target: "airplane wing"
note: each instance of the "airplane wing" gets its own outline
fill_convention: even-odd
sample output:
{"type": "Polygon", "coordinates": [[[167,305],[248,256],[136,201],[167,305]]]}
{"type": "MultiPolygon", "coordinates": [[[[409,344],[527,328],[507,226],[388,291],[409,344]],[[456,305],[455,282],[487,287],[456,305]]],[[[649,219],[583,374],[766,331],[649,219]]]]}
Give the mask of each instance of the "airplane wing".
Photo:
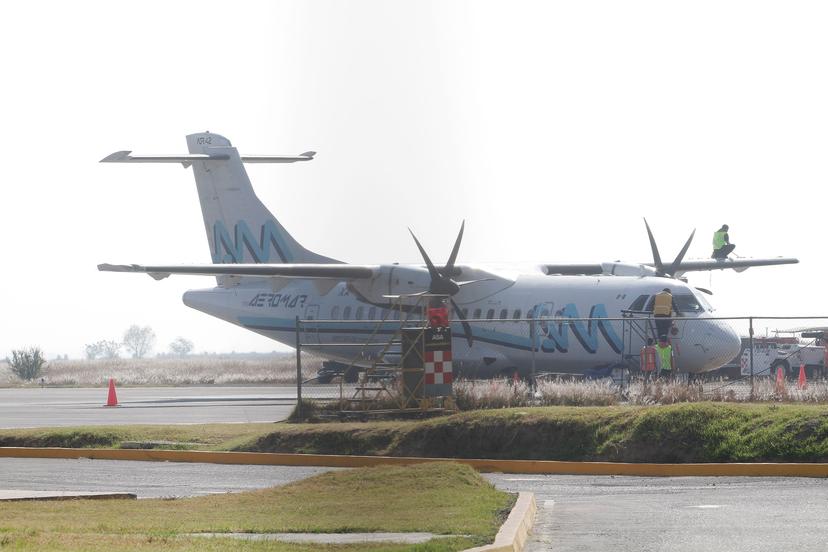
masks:
{"type": "MultiPolygon", "coordinates": [[[[540,265],[542,272],[548,275],[563,275],[648,276],[657,275],[657,269],[655,263],[625,263],[616,261],[607,263],[553,264],[546,264],[540,265]]],[[[750,267],[795,264],[799,262],[796,258],[743,258],[716,260],[696,260],[682,261],[676,265],[669,265],[674,271],[674,276],[693,271],[703,271],[733,269],[740,273],[750,267]]]]}
{"type": "Polygon", "coordinates": [[[135,264],[123,265],[102,264],[98,265],[99,271],[145,273],[157,280],[161,280],[173,274],[192,275],[219,276],[279,277],[288,278],[300,278],[346,280],[369,279],[375,276],[379,267],[368,265],[325,264],[219,264],[197,265],[139,265],[135,264]]]}
{"type": "MultiPolygon", "coordinates": [[[[776,258],[743,258],[715,260],[682,261],[676,268],[675,272],[678,273],[694,271],[700,271],[734,269],[740,271],[751,267],[781,265],[788,264],[797,264],[799,261],[795,258],[789,258],[780,257],[776,258]]],[[[647,266],[654,266],[652,263],[647,266]]]]}
{"type": "Polygon", "coordinates": [[[604,268],[602,264],[599,263],[595,264],[547,264],[541,265],[541,268],[544,273],[548,275],[600,275],[604,273],[604,268]]]}

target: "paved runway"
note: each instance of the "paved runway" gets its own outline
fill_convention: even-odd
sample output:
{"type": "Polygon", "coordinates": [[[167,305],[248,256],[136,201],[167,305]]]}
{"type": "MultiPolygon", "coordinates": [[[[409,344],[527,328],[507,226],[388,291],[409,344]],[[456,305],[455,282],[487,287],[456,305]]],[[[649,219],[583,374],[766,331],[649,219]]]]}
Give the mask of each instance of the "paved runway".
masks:
{"type": "Polygon", "coordinates": [[[136,462],[86,459],[70,460],[0,458],[0,489],[38,490],[47,491],[102,491],[133,492],[140,498],[167,497],[181,497],[250,490],[280,485],[332,469],[307,467],[231,465],[163,462],[136,462]]]}
{"type": "Polygon", "coordinates": [[[526,550],[530,552],[553,550],[562,552],[611,550],[615,552],[635,551],[776,552],[780,550],[821,551],[828,550],[828,480],[804,478],[771,478],[703,477],[663,478],[592,476],[549,476],[492,474],[486,476],[503,490],[528,490],[535,493],[539,508],[534,531],[526,550]]]}
{"type": "Polygon", "coordinates": [[[120,407],[104,407],[107,397],[107,388],[23,388],[0,389],[0,428],[122,424],[159,424],[237,422],[267,422],[283,420],[290,414],[296,402],[296,389],[291,386],[211,386],[140,388],[118,388],[117,393],[120,407]]]}

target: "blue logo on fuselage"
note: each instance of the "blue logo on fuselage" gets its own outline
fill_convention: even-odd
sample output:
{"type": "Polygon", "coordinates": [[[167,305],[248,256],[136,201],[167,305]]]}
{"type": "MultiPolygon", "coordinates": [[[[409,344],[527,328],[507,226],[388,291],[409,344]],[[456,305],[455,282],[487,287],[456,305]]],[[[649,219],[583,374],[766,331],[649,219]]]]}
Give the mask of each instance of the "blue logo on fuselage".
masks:
{"type": "MultiPolygon", "coordinates": [[[[571,329],[575,338],[588,353],[595,354],[599,346],[599,333],[616,353],[620,354],[623,350],[623,342],[616,333],[611,322],[606,320],[607,312],[604,304],[594,305],[590,310],[588,320],[575,320],[580,318],[577,307],[571,303],[555,313],[555,317],[559,321],[546,321],[541,318],[539,322],[540,330],[536,340],[540,340],[539,349],[544,352],[556,352],[566,353],[569,349],[569,330],[571,329]],[[561,321],[560,318],[570,318],[574,320],[561,321]]],[[[538,312],[538,306],[533,311],[538,312]]]]}
{"type": "Polygon", "coordinates": [[[257,263],[277,262],[288,263],[292,262],[292,256],[284,240],[279,227],[271,220],[262,225],[257,237],[244,221],[239,221],[235,224],[232,238],[222,221],[215,222],[213,226],[213,245],[212,258],[214,263],[245,263],[245,251],[249,254],[250,262],[257,263]],[[271,244],[278,259],[271,259],[271,244]]]}

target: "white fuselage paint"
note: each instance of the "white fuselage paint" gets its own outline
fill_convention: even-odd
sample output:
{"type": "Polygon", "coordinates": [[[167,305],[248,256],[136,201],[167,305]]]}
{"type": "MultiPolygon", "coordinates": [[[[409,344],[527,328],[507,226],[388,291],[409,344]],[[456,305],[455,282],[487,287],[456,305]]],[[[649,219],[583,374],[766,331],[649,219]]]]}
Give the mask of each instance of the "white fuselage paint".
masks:
{"type": "MultiPolygon", "coordinates": [[[[522,318],[535,307],[539,317],[535,341],[535,363],[537,372],[579,373],[622,365],[625,353],[637,356],[644,339],[630,328],[648,326],[647,320],[604,322],[609,338],[600,329],[600,318],[622,318],[633,301],[641,295],[653,295],[667,286],[676,294],[699,294],[681,281],[653,277],[593,276],[551,276],[539,274],[524,274],[515,279],[514,283],[485,297],[463,302],[463,292],[454,297],[461,309],[467,309],[469,320],[478,308],[483,319],[491,309],[497,319],[505,308],[510,319],[518,309],[522,318]],[[560,319],[577,317],[594,319],[560,323],[560,319]],[[543,317],[556,318],[558,322],[540,322],[543,317]]],[[[264,280],[248,280],[234,286],[187,291],[183,298],[186,305],[291,346],[296,344],[295,320],[315,320],[304,323],[301,338],[303,350],[315,352],[324,357],[346,362],[357,360],[364,366],[383,349],[380,344],[363,348],[350,346],[314,347],[315,343],[364,344],[378,324],[366,321],[373,306],[376,319],[382,317],[382,309],[365,301],[343,282],[322,295],[311,280],[297,279],[276,291],[264,280]],[[341,320],[347,310],[350,320],[341,320]],[[355,320],[359,309],[362,320],[355,320]],[[332,318],[340,319],[335,322],[323,322],[332,318]]],[[[489,322],[485,320],[473,323],[474,341],[469,347],[457,318],[452,316],[454,370],[468,377],[488,377],[508,374],[516,370],[523,375],[529,373],[533,354],[528,322],[489,322]]],[[[710,320],[709,310],[693,313],[680,313],[676,316],[678,333],[672,337],[679,371],[696,373],[713,370],[725,364],[740,352],[740,338],[724,321],[710,320]],[[700,320],[682,322],[691,318],[700,320]]],[[[391,336],[374,335],[373,341],[384,344],[391,336]]],[[[396,325],[385,324],[389,331],[396,325]]]]}

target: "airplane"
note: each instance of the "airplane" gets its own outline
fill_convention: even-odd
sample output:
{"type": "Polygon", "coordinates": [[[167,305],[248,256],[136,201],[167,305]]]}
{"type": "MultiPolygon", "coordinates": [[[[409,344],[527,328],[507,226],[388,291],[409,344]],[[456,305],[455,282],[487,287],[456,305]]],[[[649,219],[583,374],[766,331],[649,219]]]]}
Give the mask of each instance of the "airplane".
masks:
{"type": "MultiPolygon", "coordinates": [[[[672,332],[680,370],[695,374],[717,369],[739,354],[741,342],[737,333],[722,320],[715,319],[703,289],[690,286],[681,278],[686,272],[798,263],[795,258],[704,260],[684,261],[695,230],[672,263],[663,263],[649,225],[645,222],[653,255],[653,263],[543,264],[510,272],[457,263],[464,222],[445,265],[435,265],[415,235],[411,232],[425,265],[382,264],[372,265],[349,264],[305,249],[257,198],[243,164],[247,163],[292,163],[313,161],[315,151],[293,156],[242,156],[225,137],[207,131],[187,136],[189,155],[133,155],[131,151],[117,151],[100,161],[106,163],[178,163],[193,169],[212,261],[205,265],[98,265],[100,271],[145,273],[158,280],[176,274],[216,276],[216,287],[185,291],[183,304],[290,346],[295,345],[297,319],[303,319],[302,348],[335,362],[354,362],[354,345],[396,331],[378,320],[398,320],[416,311],[415,302],[433,296],[445,296],[454,318],[451,323],[454,377],[480,378],[510,376],[528,377],[531,370],[604,376],[616,367],[632,364],[650,331],[653,296],[666,287],[672,291],[676,316],[672,332]]],[[[356,363],[365,368],[383,352],[382,344],[371,340],[356,363]]]]}

